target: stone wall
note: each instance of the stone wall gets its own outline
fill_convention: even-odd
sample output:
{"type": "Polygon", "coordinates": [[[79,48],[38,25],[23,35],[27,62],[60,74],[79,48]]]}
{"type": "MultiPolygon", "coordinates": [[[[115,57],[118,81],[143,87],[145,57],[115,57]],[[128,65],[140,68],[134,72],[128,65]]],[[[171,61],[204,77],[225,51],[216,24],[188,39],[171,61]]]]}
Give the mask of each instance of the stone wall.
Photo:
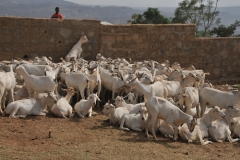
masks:
{"type": "Polygon", "coordinates": [[[191,51],[190,47],[187,47],[189,41],[195,40],[195,25],[106,25],[102,26],[101,43],[101,47],[100,52],[106,56],[115,57],[128,57],[134,60],[153,59],[160,62],[164,59],[168,59],[172,61],[177,61],[182,64],[191,64],[191,58],[189,54],[191,51]]]}
{"type": "Polygon", "coordinates": [[[84,54],[84,58],[93,58],[96,56],[91,53],[97,53],[99,49],[99,42],[98,44],[100,34],[99,34],[101,26],[100,21],[94,20],[72,20],[68,19],[64,20],[50,19],[43,19],[21,18],[14,18],[0,17],[0,60],[16,58],[20,58],[27,57],[32,58],[36,56],[51,56],[54,61],[59,61],[59,57],[64,57],[78,41],[81,35],[85,35],[89,38],[89,43],[83,45],[84,54]]]}
{"type": "Polygon", "coordinates": [[[214,80],[219,83],[236,83],[240,82],[240,72],[238,68],[240,64],[240,38],[195,38],[195,25],[174,24],[166,25],[101,25],[100,21],[96,20],[82,20],[66,19],[62,20],[52,19],[37,19],[27,18],[5,17],[0,17],[0,60],[10,60],[14,58],[21,58],[25,57],[32,58],[36,56],[51,56],[54,61],[59,61],[59,58],[65,56],[79,39],[81,35],[86,35],[90,42],[82,45],[83,49],[82,57],[89,60],[91,59],[95,60],[96,54],[100,52],[105,56],[115,58],[119,57],[130,58],[134,61],[153,59],[161,63],[165,58],[172,63],[176,61],[180,63],[182,67],[186,67],[192,64],[197,68],[212,74],[207,77],[210,81],[214,80]]]}
{"type": "Polygon", "coordinates": [[[102,26],[100,53],[107,57],[119,57],[130,58],[133,60],[147,60],[152,59],[161,62],[165,59],[169,60],[170,63],[179,62],[183,68],[193,64],[198,69],[202,69],[206,72],[211,73],[206,78],[217,83],[240,83],[240,71],[237,66],[240,66],[240,38],[195,38],[195,25],[173,24],[175,25],[108,25],[102,26]]]}

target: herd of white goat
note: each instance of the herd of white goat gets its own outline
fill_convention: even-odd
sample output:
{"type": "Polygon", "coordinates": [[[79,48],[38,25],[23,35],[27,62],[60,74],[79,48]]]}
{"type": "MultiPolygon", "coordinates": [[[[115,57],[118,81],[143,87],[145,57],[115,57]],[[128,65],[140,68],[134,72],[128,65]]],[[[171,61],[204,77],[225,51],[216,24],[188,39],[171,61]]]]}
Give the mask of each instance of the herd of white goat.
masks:
{"type": "Polygon", "coordinates": [[[192,66],[185,68],[181,68],[180,64],[176,62],[170,65],[169,61],[165,60],[161,63],[152,60],[146,61],[132,62],[122,58],[113,59],[104,57],[99,53],[96,57],[96,61],[86,61],[80,57],[82,50],[81,45],[88,42],[87,36],[82,36],[77,43],[60,63],[53,63],[50,57],[36,57],[30,60],[15,59],[11,61],[0,61],[0,115],[7,116],[15,118],[24,117],[28,115],[45,115],[50,111],[58,117],[69,118],[76,116],[83,118],[86,116],[90,117],[97,113],[92,111],[94,106],[103,105],[102,114],[108,116],[110,123],[114,125],[120,125],[119,129],[125,130],[144,131],[147,137],[149,131],[157,141],[155,133],[158,132],[177,141],[178,135],[184,140],[188,142],[199,142],[203,145],[213,143],[206,138],[210,138],[220,143],[226,140],[230,142],[236,142],[240,136],[240,116],[239,103],[240,91],[222,91],[214,88],[209,82],[205,83],[205,76],[209,74],[201,70],[197,70],[192,66]]]}

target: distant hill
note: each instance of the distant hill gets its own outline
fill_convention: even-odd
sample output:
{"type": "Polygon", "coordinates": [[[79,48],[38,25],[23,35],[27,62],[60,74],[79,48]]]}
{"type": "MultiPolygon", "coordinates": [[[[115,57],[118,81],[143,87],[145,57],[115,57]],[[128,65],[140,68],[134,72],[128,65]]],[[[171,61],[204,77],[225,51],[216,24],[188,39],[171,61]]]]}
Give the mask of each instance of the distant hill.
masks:
{"type": "Polygon", "coordinates": [[[131,19],[132,14],[137,13],[142,13],[142,10],[135,9],[128,7],[106,6],[91,6],[81,5],[74,3],[62,0],[0,0],[0,16],[15,16],[22,17],[45,18],[50,18],[55,11],[55,8],[57,5],[60,9],[60,13],[63,13],[64,18],[73,19],[95,19],[115,24],[126,24],[127,20],[131,19]]]}
{"type": "MultiPolygon", "coordinates": [[[[141,14],[148,9],[147,7],[137,8],[126,7],[112,6],[98,6],[82,5],[67,1],[63,0],[0,0],[0,16],[16,16],[21,17],[44,18],[50,18],[53,13],[56,6],[60,7],[60,12],[63,14],[64,18],[73,19],[95,19],[108,22],[114,24],[126,24],[128,20],[130,20],[133,13],[141,14]]],[[[232,7],[219,7],[220,15],[219,17],[222,18],[222,24],[227,25],[227,26],[235,22],[235,20],[240,20],[240,6],[236,6],[232,7]]],[[[161,13],[162,14],[167,17],[174,17],[174,12],[176,8],[172,7],[158,7],[161,13]]],[[[236,34],[240,34],[240,26],[236,33],[236,34]]]]}

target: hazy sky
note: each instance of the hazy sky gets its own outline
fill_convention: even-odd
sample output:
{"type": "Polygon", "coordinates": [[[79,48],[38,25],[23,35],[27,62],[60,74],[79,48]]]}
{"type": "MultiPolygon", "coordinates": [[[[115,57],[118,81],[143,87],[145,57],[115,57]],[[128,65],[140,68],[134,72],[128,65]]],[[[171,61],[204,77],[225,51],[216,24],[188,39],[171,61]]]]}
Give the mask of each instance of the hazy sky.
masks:
{"type": "MultiPolygon", "coordinates": [[[[183,1],[181,0],[67,0],[65,1],[69,1],[81,4],[94,5],[111,5],[122,6],[141,7],[177,7],[179,2],[183,1]]],[[[219,0],[218,6],[220,7],[231,6],[240,6],[240,0],[219,0]]]]}

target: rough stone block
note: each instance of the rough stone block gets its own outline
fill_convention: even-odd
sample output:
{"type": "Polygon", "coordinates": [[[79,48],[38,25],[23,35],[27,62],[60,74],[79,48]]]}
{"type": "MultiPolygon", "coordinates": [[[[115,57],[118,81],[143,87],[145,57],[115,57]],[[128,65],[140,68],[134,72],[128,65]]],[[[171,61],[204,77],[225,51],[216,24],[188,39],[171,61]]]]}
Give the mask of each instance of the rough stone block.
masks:
{"type": "Polygon", "coordinates": [[[13,50],[13,44],[11,43],[5,43],[3,47],[3,50],[7,52],[12,52],[13,50]]]}
{"type": "Polygon", "coordinates": [[[178,35],[176,34],[170,34],[167,36],[167,40],[177,40],[178,39],[178,35]]]}
{"type": "Polygon", "coordinates": [[[31,36],[30,41],[32,43],[33,43],[41,45],[43,43],[47,43],[48,41],[48,40],[47,36],[41,36],[37,35],[39,36],[31,36]]]}
{"type": "Polygon", "coordinates": [[[187,35],[184,33],[178,35],[178,40],[184,41],[185,39],[186,41],[187,35]]]}
{"type": "Polygon", "coordinates": [[[63,20],[57,19],[49,19],[48,22],[48,27],[52,27],[55,28],[58,27],[56,28],[63,27],[63,20]]]}
{"type": "Polygon", "coordinates": [[[140,37],[138,33],[137,35],[136,33],[132,35],[132,39],[133,41],[137,41],[139,38],[140,37]]]}
{"type": "Polygon", "coordinates": [[[156,26],[156,30],[157,30],[156,34],[169,34],[173,33],[173,28],[174,27],[170,26],[165,25],[167,26],[163,25],[162,25],[160,26],[156,26]]]}
{"type": "Polygon", "coordinates": [[[14,22],[15,27],[16,26],[27,27],[31,27],[32,21],[32,19],[30,18],[16,18],[14,22]]]}
{"type": "Polygon", "coordinates": [[[30,36],[35,35],[39,35],[40,32],[38,27],[22,27],[21,30],[21,34],[24,35],[32,35],[30,36]]]}
{"type": "Polygon", "coordinates": [[[104,42],[115,42],[115,36],[111,35],[102,35],[101,37],[101,41],[104,42]]]}
{"type": "Polygon", "coordinates": [[[14,33],[15,29],[15,27],[13,26],[2,26],[1,29],[3,30],[0,32],[4,35],[10,35],[14,33]]]}
{"type": "Polygon", "coordinates": [[[13,59],[13,52],[3,51],[0,50],[0,58],[1,62],[3,60],[9,60],[13,59]]]}
{"type": "Polygon", "coordinates": [[[196,47],[197,48],[201,47],[201,41],[198,40],[196,41],[197,40],[193,41],[192,45],[194,45],[191,47],[196,47]]]}
{"type": "Polygon", "coordinates": [[[125,48],[129,50],[132,49],[130,50],[134,49],[133,50],[138,48],[136,48],[137,44],[138,43],[124,43],[123,45],[124,47],[122,48],[125,48]]]}
{"type": "Polygon", "coordinates": [[[31,19],[31,26],[36,27],[47,27],[48,23],[48,20],[46,19],[31,19]]]}
{"type": "Polygon", "coordinates": [[[2,17],[0,17],[0,26],[14,26],[14,22],[16,18],[2,17]]]}
{"type": "Polygon", "coordinates": [[[184,32],[185,31],[185,27],[187,26],[177,25],[173,27],[174,31],[178,33],[180,32],[184,32]]]}
{"type": "Polygon", "coordinates": [[[160,42],[161,41],[164,41],[166,39],[167,35],[168,34],[161,34],[159,37],[160,42]]]}
{"type": "Polygon", "coordinates": [[[146,42],[147,40],[147,35],[146,34],[142,34],[141,36],[140,34],[140,38],[141,42],[146,42]]]}
{"type": "Polygon", "coordinates": [[[202,48],[208,48],[210,44],[210,41],[208,40],[201,40],[201,44],[202,48]]]}
{"type": "Polygon", "coordinates": [[[13,36],[7,35],[0,35],[0,42],[6,43],[10,43],[13,42],[13,36]]]}
{"type": "Polygon", "coordinates": [[[132,33],[132,28],[133,27],[129,26],[124,25],[126,26],[122,27],[123,28],[123,32],[126,33],[132,33]]]}
{"type": "Polygon", "coordinates": [[[70,38],[71,34],[72,34],[72,30],[67,28],[61,28],[60,31],[60,35],[64,37],[65,38],[70,38]]]}
{"type": "Polygon", "coordinates": [[[112,43],[111,47],[114,48],[123,48],[123,43],[112,43]]]}
{"type": "Polygon", "coordinates": [[[125,35],[123,36],[124,38],[125,43],[126,42],[130,42],[132,40],[132,36],[130,35],[125,35]]]}
{"type": "Polygon", "coordinates": [[[185,27],[185,32],[189,32],[187,33],[191,32],[189,33],[195,33],[196,29],[195,31],[196,27],[195,25],[190,25],[185,27]]]}
{"type": "Polygon", "coordinates": [[[132,28],[134,33],[146,33],[147,32],[147,28],[143,25],[136,25],[138,26],[133,26],[133,28],[132,28]]]}
{"type": "Polygon", "coordinates": [[[88,37],[94,37],[96,35],[95,32],[96,31],[88,31],[87,36],[88,37]]]}
{"type": "Polygon", "coordinates": [[[112,26],[108,25],[102,25],[101,29],[102,33],[107,33],[105,34],[110,33],[111,33],[111,30],[114,29],[112,26]]]}
{"type": "Polygon", "coordinates": [[[194,33],[190,33],[187,35],[187,39],[190,40],[192,40],[196,38],[195,33],[194,31],[194,33]]]}
{"type": "Polygon", "coordinates": [[[116,40],[117,42],[122,41],[123,41],[123,36],[119,35],[116,35],[116,40]]]}

